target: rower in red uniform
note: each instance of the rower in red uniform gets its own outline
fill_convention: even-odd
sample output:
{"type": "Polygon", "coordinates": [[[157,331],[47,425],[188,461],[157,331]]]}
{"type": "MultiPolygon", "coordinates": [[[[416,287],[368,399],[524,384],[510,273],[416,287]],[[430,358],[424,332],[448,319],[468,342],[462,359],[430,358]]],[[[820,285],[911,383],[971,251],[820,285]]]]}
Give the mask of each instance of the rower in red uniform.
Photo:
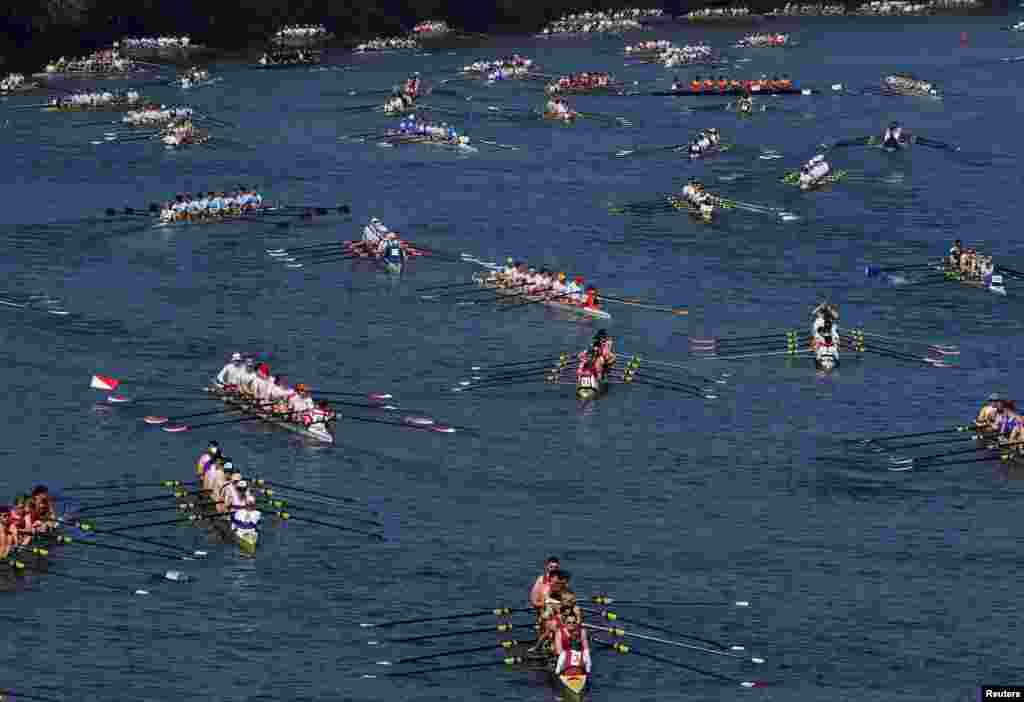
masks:
{"type": "Polygon", "coordinates": [[[46,486],[42,485],[37,485],[32,492],[29,508],[32,520],[34,523],[38,532],[45,532],[56,526],[56,506],[53,499],[50,495],[46,486]]]}
{"type": "Polygon", "coordinates": [[[700,76],[696,76],[691,82],[690,86],[692,91],[699,92],[701,88],[701,80],[700,76]]]}
{"type": "Polygon", "coordinates": [[[4,505],[0,507],[0,557],[6,557],[10,554],[11,550],[17,546],[19,537],[17,526],[17,520],[12,506],[8,505],[4,505]]]}
{"type": "Polygon", "coordinates": [[[558,558],[552,556],[545,561],[544,571],[541,575],[537,577],[530,591],[530,603],[538,612],[538,616],[543,607],[551,588],[553,580],[552,574],[558,571],[560,567],[560,562],[558,558]]]}
{"type": "Polygon", "coordinates": [[[585,298],[582,306],[591,309],[599,309],[600,305],[597,299],[598,290],[593,286],[589,286],[586,290],[585,298]]]}

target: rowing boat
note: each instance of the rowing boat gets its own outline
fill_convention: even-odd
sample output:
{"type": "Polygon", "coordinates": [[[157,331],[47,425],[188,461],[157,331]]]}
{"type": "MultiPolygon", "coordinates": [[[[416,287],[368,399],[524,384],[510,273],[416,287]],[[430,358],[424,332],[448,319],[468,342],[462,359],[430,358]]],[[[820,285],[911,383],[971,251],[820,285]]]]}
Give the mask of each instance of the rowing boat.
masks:
{"type": "Polygon", "coordinates": [[[957,282],[966,286],[984,289],[996,294],[1005,296],[1007,293],[1003,276],[994,271],[989,278],[973,279],[966,276],[960,271],[951,269],[941,263],[934,265],[933,269],[938,272],[942,273],[947,280],[957,282]]]}
{"type": "Polygon", "coordinates": [[[812,89],[788,88],[760,88],[752,85],[749,90],[744,87],[732,87],[724,89],[713,88],[696,90],[688,88],[666,91],[654,91],[648,94],[655,96],[719,96],[772,95],[776,96],[797,95],[811,95],[818,92],[812,89]]]}
{"type": "Polygon", "coordinates": [[[499,296],[517,298],[524,302],[533,302],[578,315],[586,316],[598,319],[611,320],[611,314],[599,308],[592,308],[566,302],[558,302],[545,295],[528,295],[518,291],[498,286],[493,278],[476,275],[472,279],[480,286],[491,290],[499,296]]]}
{"type": "Polygon", "coordinates": [[[334,443],[334,437],[327,426],[320,424],[314,424],[307,426],[299,422],[289,420],[284,417],[254,409],[252,404],[235,395],[226,393],[219,389],[212,387],[204,388],[210,394],[221,399],[225,404],[242,413],[257,418],[266,423],[282,428],[306,438],[320,442],[330,444],[334,443]]]}
{"type": "Polygon", "coordinates": [[[807,191],[844,180],[848,174],[845,170],[831,172],[824,176],[807,183],[800,182],[800,173],[796,172],[788,174],[782,179],[783,184],[796,185],[803,191],[807,191]]]}
{"type": "Polygon", "coordinates": [[[882,80],[881,89],[883,93],[888,94],[918,97],[927,97],[941,100],[941,94],[929,82],[907,75],[894,74],[886,77],[882,80]]]}
{"type": "Polygon", "coordinates": [[[732,144],[712,144],[706,148],[694,151],[692,143],[687,150],[688,155],[691,160],[695,160],[714,155],[716,155],[729,150],[732,148],[732,144]]]}
{"type": "Polygon", "coordinates": [[[179,511],[198,517],[193,523],[197,525],[204,525],[224,541],[235,544],[244,553],[251,555],[256,552],[259,539],[259,532],[255,529],[238,530],[230,523],[230,514],[220,514],[216,512],[215,504],[211,498],[203,492],[196,493],[182,490],[179,488],[175,494],[179,511]]]}
{"type": "Polygon", "coordinates": [[[715,206],[710,202],[704,201],[699,207],[687,199],[673,195],[667,197],[668,202],[677,210],[684,210],[688,212],[693,216],[701,218],[704,222],[711,222],[715,211],[715,206]]]}
{"type": "Polygon", "coordinates": [[[392,146],[399,144],[425,144],[455,149],[466,152],[478,152],[477,148],[468,144],[468,137],[460,136],[455,139],[441,138],[417,134],[407,134],[396,131],[387,131],[379,145],[392,146]]]}
{"type": "Polygon", "coordinates": [[[255,217],[272,214],[283,210],[283,208],[274,206],[262,206],[257,208],[242,210],[234,210],[229,215],[203,216],[196,218],[189,217],[167,220],[161,219],[153,224],[153,228],[159,228],[183,225],[199,225],[221,223],[243,220],[250,217],[255,217]]]}

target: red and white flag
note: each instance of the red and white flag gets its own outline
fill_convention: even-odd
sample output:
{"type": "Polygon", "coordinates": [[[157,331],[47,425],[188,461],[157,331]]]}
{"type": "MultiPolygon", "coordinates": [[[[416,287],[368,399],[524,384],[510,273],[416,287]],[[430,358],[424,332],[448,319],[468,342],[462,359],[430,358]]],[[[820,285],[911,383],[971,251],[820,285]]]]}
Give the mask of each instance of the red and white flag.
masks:
{"type": "Polygon", "coordinates": [[[118,380],[108,376],[100,375],[93,375],[91,380],[90,387],[99,390],[108,391],[112,391],[116,389],[120,383],[118,380]]]}

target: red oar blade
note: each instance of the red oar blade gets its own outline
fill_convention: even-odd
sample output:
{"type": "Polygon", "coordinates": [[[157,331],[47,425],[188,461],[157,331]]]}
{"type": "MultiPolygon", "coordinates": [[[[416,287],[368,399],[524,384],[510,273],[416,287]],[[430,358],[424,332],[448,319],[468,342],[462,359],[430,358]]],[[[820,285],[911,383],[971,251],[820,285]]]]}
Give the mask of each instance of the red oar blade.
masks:
{"type": "Polygon", "coordinates": [[[186,425],[176,425],[174,426],[168,426],[162,427],[162,430],[169,433],[176,433],[187,432],[191,428],[186,425]]]}
{"type": "Polygon", "coordinates": [[[114,391],[120,383],[120,381],[114,378],[104,375],[96,374],[91,377],[90,387],[94,389],[109,391],[114,391]]]}
{"type": "Polygon", "coordinates": [[[143,418],[143,421],[148,424],[155,425],[160,425],[165,424],[169,421],[169,417],[155,416],[150,415],[143,418]]]}

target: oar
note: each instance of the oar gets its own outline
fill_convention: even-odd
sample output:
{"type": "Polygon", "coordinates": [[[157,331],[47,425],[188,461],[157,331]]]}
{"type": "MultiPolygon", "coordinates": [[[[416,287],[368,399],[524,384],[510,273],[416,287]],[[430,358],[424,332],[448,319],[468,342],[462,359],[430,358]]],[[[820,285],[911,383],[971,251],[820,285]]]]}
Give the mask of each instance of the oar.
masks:
{"type": "Polygon", "coordinates": [[[470,368],[473,371],[488,370],[525,365],[530,365],[542,362],[559,361],[568,358],[568,354],[562,353],[556,359],[549,356],[525,360],[494,364],[483,366],[475,365],[470,368]]]}
{"type": "Polygon", "coordinates": [[[513,145],[504,144],[489,140],[478,140],[478,144],[479,143],[485,144],[497,148],[508,150],[521,150],[521,147],[513,145]]]}
{"type": "Polygon", "coordinates": [[[406,428],[425,430],[441,433],[454,433],[461,431],[472,434],[478,435],[477,430],[463,427],[458,428],[446,425],[436,424],[433,420],[425,418],[409,417],[404,417],[402,422],[389,421],[375,418],[347,415],[342,418],[347,420],[381,424],[406,428]]]}
{"type": "Polygon", "coordinates": [[[114,404],[120,404],[132,402],[137,403],[158,402],[156,401],[177,402],[220,402],[222,398],[200,394],[195,396],[140,397],[132,398],[121,396],[112,396],[107,398],[108,402],[114,404]]]}
{"type": "Polygon", "coordinates": [[[384,541],[388,540],[383,535],[373,532],[357,529],[315,519],[295,515],[285,511],[278,511],[271,514],[283,520],[293,520],[303,522],[334,529],[340,531],[344,531],[358,534],[370,537],[375,540],[384,541]]]}
{"type": "Polygon", "coordinates": [[[672,390],[688,395],[699,398],[712,400],[718,398],[716,394],[707,393],[697,390],[693,390],[685,386],[678,386],[673,384],[656,383],[632,376],[623,382],[636,383],[659,389],[672,390]]]}
{"type": "Polygon", "coordinates": [[[691,345],[713,345],[737,343],[744,343],[752,341],[758,341],[767,339],[775,341],[787,339],[792,334],[798,333],[794,330],[780,330],[780,331],[757,335],[730,337],[689,337],[689,341],[691,345]]]}
{"type": "Polygon", "coordinates": [[[958,436],[943,438],[939,438],[930,440],[890,446],[888,442],[878,448],[879,451],[897,451],[912,448],[950,443],[959,443],[968,440],[972,440],[976,438],[973,434],[966,436],[958,436]]]}
{"type": "Polygon", "coordinates": [[[498,624],[488,627],[476,628],[407,637],[390,638],[379,641],[370,642],[374,645],[384,642],[389,643],[407,643],[446,638],[455,636],[472,635],[480,633],[506,632],[516,629],[534,628],[535,624],[531,623],[527,624],[514,624],[510,622],[499,622],[498,624]]]}
{"type": "Polygon", "coordinates": [[[700,642],[713,646],[721,650],[738,651],[744,651],[745,647],[738,645],[727,645],[717,641],[675,631],[666,627],[661,626],[639,621],[634,619],[627,621],[619,617],[617,613],[606,610],[600,610],[593,608],[581,607],[582,611],[594,614],[607,621],[638,626],[651,630],[673,635],[700,642]]]}
{"type": "Polygon", "coordinates": [[[189,484],[193,484],[198,481],[163,480],[158,482],[134,483],[115,483],[113,482],[100,484],[78,485],[69,486],[61,489],[61,493],[100,490],[110,490],[165,487],[170,488],[189,484]]]}
{"type": "MultiPolygon", "coordinates": [[[[347,496],[336,495],[322,492],[294,485],[291,485],[259,478],[254,478],[252,482],[256,487],[264,487],[275,488],[289,492],[299,493],[346,503],[357,504],[362,504],[363,500],[358,499],[347,496]]],[[[265,494],[273,494],[273,490],[265,494]]]]}
{"type": "Polygon", "coordinates": [[[914,143],[933,148],[952,151],[960,151],[961,147],[949,144],[945,142],[915,135],[912,138],[914,143]]]}
{"type": "Polygon", "coordinates": [[[178,556],[110,544],[102,543],[95,541],[77,539],[66,535],[58,535],[55,541],[59,544],[74,544],[119,551],[154,558],[159,558],[169,560],[194,560],[194,558],[187,556],[178,556]]]}
{"type": "MultiPolygon", "coordinates": [[[[240,411],[237,407],[226,405],[220,409],[194,413],[172,417],[150,415],[143,418],[144,422],[151,425],[162,425],[172,421],[175,422],[185,419],[222,414],[234,413],[240,411]]],[[[277,401],[270,401],[253,405],[246,408],[256,410],[271,407],[277,401]]]]}
{"type": "Polygon", "coordinates": [[[838,141],[830,145],[826,143],[821,144],[820,147],[824,149],[831,149],[859,145],[867,145],[872,141],[873,137],[869,136],[865,136],[861,137],[857,137],[838,141]]]}
{"type": "Polygon", "coordinates": [[[414,289],[414,292],[420,292],[466,287],[473,287],[479,284],[475,281],[471,281],[469,282],[453,283],[440,285],[423,287],[414,289]]]}
{"type": "Polygon", "coordinates": [[[878,437],[842,439],[846,443],[860,443],[864,444],[873,443],[879,443],[887,441],[908,438],[915,438],[925,436],[930,436],[957,432],[976,431],[976,427],[972,425],[961,425],[943,429],[928,431],[886,435],[878,437]]]}
{"type": "Polygon", "coordinates": [[[932,269],[937,264],[925,262],[925,263],[908,264],[896,266],[882,266],[874,264],[869,264],[864,267],[865,277],[874,277],[882,273],[886,273],[894,271],[901,271],[927,269],[932,269]]]}
{"type": "Polygon", "coordinates": [[[507,617],[515,613],[535,611],[533,607],[518,608],[498,607],[488,609],[462,613],[397,620],[393,620],[381,622],[360,622],[360,628],[387,628],[395,626],[433,622],[446,621],[487,616],[507,617]]]}
{"type": "Polygon", "coordinates": [[[613,297],[603,294],[599,294],[598,298],[602,301],[608,301],[620,304],[634,306],[651,310],[665,312],[679,316],[688,315],[688,310],[680,308],[673,308],[668,306],[652,304],[629,298],[626,299],[613,297]]]}
{"type": "MultiPolygon", "coordinates": [[[[285,511],[290,514],[294,513],[296,509],[301,513],[307,513],[314,515],[343,518],[355,522],[377,527],[383,527],[382,523],[376,520],[365,519],[326,510],[322,510],[298,504],[284,500],[276,499],[262,498],[255,503],[260,507],[266,507],[271,512],[285,511]]],[[[340,504],[335,506],[342,507],[340,504]]]]}
{"type": "Polygon", "coordinates": [[[646,155],[685,148],[689,147],[689,142],[685,143],[655,147],[639,147],[632,149],[626,149],[620,150],[613,155],[620,158],[632,155],[646,155]]]}
{"type": "Polygon", "coordinates": [[[181,433],[190,431],[194,429],[204,428],[214,426],[219,426],[236,423],[240,423],[248,421],[258,421],[262,418],[255,415],[251,415],[238,418],[214,422],[208,422],[195,425],[183,425],[165,426],[161,427],[163,431],[170,433],[181,433]]]}
{"type": "MultiPolygon", "coordinates": [[[[429,669],[410,671],[395,672],[384,674],[388,677],[401,677],[459,670],[477,669],[500,666],[513,666],[522,664],[526,661],[520,657],[507,657],[497,661],[461,664],[449,666],[437,667],[429,669]]],[[[365,679],[373,679],[379,677],[371,674],[365,674],[361,677],[365,679]]]]}
{"type": "Polygon", "coordinates": [[[618,637],[634,638],[672,646],[720,657],[730,658],[762,665],[766,661],[759,657],[750,657],[729,651],[714,649],[696,645],[628,631],[618,627],[607,627],[584,623],[582,627],[608,633],[618,637]]]}
{"type": "Polygon", "coordinates": [[[911,354],[877,346],[864,346],[863,352],[870,352],[874,353],[898,360],[914,363],[924,363],[933,367],[942,368],[952,367],[951,365],[941,360],[917,356],[911,354]]]}
{"type": "Polygon", "coordinates": [[[178,582],[185,582],[189,580],[188,575],[176,570],[154,571],[137,568],[125,564],[99,560],[83,558],[61,553],[60,558],[61,561],[72,561],[97,566],[107,569],[107,573],[114,573],[120,571],[135,573],[145,575],[155,579],[163,579],[178,582]]]}
{"type": "Polygon", "coordinates": [[[163,494],[157,496],[119,501],[111,503],[96,505],[88,505],[77,510],[76,515],[80,515],[98,510],[157,501],[165,501],[170,499],[170,495],[163,494]]]}
{"type": "Polygon", "coordinates": [[[382,660],[376,661],[376,665],[387,666],[400,665],[438,658],[490,650],[497,648],[508,649],[521,645],[521,642],[514,640],[505,640],[495,644],[490,644],[486,645],[421,655],[393,660],[382,660]]]}
{"type": "Polygon", "coordinates": [[[474,296],[488,294],[486,293],[494,294],[494,289],[485,286],[481,286],[477,289],[461,289],[427,295],[420,295],[420,300],[435,300],[440,298],[456,296],[456,297],[468,299],[474,296]]]}
{"type": "MultiPolygon", "coordinates": [[[[458,392],[473,391],[483,389],[492,389],[498,387],[509,385],[521,385],[523,381],[531,377],[529,374],[522,377],[514,377],[493,381],[483,381],[467,386],[455,387],[451,388],[451,392],[458,392]]],[[[534,376],[540,376],[541,371],[534,371],[534,376]]],[[[540,381],[543,377],[536,377],[540,381]]]]}
{"type": "Polygon", "coordinates": [[[634,650],[629,646],[620,642],[612,643],[598,639],[594,641],[623,655],[628,653],[668,665],[688,670],[715,679],[737,684],[745,688],[756,688],[765,687],[767,683],[754,681],[745,681],[712,671],[705,670],[700,668],[662,657],[634,650]]]}
{"type": "MultiPolygon", "coordinates": [[[[84,583],[105,589],[123,593],[128,593],[134,595],[147,596],[151,593],[147,590],[141,589],[127,588],[115,585],[92,578],[73,575],[48,567],[47,571],[47,576],[56,576],[82,583],[84,583]]],[[[19,560],[8,561],[16,571],[25,569],[25,564],[19,560]]]]}
{"type": "Polygon", "coordinates": [[[939,454],[934,454],[921,457],[911,457],[899,459],[890,458],[889,462],[894,465],[917,465],[922,464],[927,465],[931,462],[948,457],[995,450],[998,451],[1024,443],[1024,442],[1016,442],[994,446],[987,445],[965,449],[960,449],[939,454]]]}
{"type": "Polygon", "coordinates": [[[703,381],[708,384],[728,384],[724,378],[731,377],[731,373],[723,373],[717,378],[713,378],[696,373],[691,369],[683,365],[662,361],[657,361],[638,355],[622,353],[621,357],[627,359],[631,359],[638,364],[642,363],[652,365],[681,370],[693,377],[703,381]]]}
{"type": "MultiPolygon", "coordinates": [[[[208,555],[206,551],[200,550],[185,550],[174,544],[154,539],[124,534],[117,530],[96,529],[94,522],[67,522],[84,533],[114,536],[120,539],[159,547],[175,553],[184,560],[193,560],[197,557],[204,557],[208,555]]],[[[105,513],[102,518],[113,516],[105,513]]]]}

